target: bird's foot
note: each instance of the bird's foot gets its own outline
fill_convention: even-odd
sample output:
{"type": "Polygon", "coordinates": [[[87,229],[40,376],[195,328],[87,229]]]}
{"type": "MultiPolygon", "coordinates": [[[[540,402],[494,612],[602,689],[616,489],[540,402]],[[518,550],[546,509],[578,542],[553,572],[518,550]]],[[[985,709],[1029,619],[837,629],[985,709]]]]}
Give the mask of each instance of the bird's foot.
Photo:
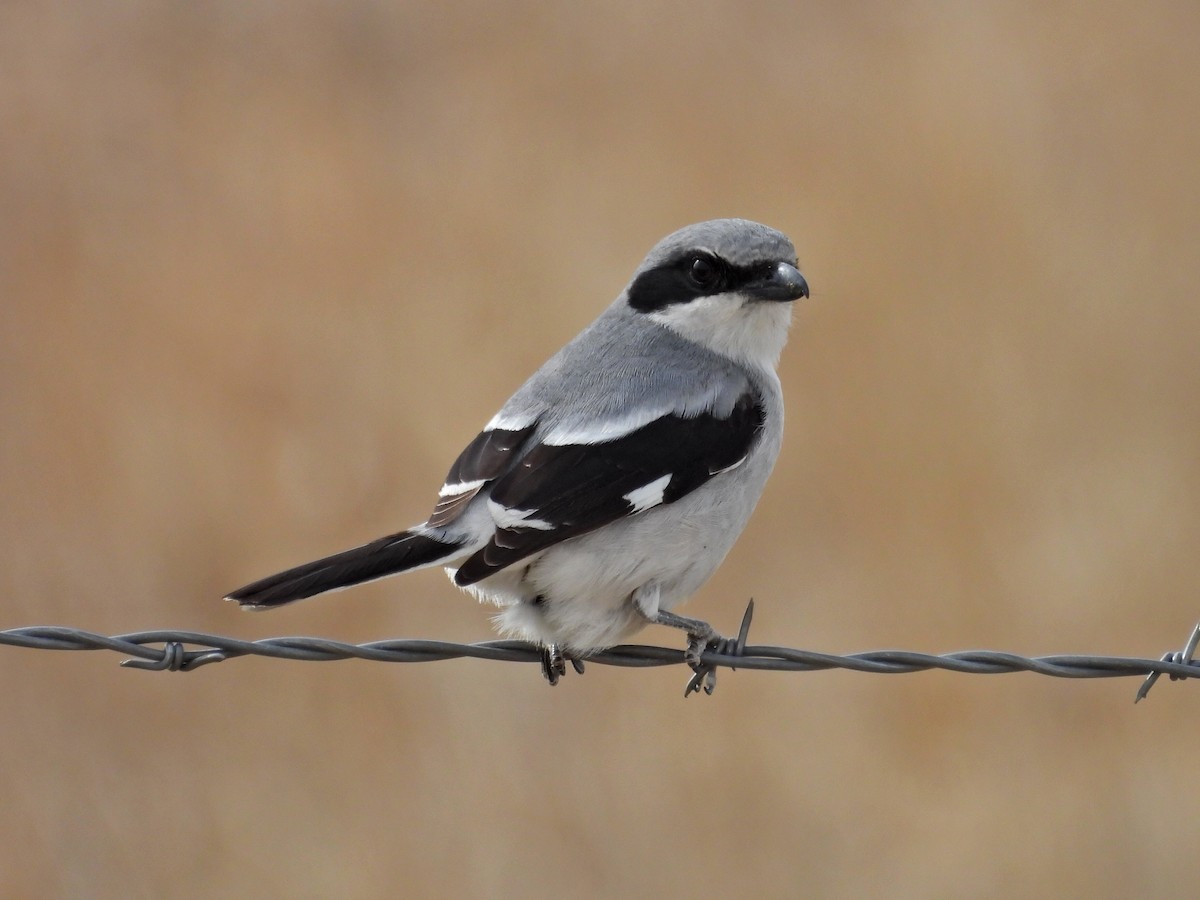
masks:
{"type": "Polygon", "coordinates": [[[689,639],[684,659],[694,673],[685,689],[685,697],[702,690],[710,696],[715,690],[717,674],[717,664],[704,661],[703,656],[706,650],[724,656],[742,656],[753,613],[753,599],[748,604],[737,638],[724,638],[704,621],[686,617],[664,610],[650,612],[635,602],[635,607],[650,622],[683,630],[689,639]]]}
{"type": "Polygon", "coordinates": [[[561,677],[565,675],[567,670],[566,665],[569,660],[573,669],[579,674],[584,674],[584,664],[582,660],[565,655],[556,643],[541,647],[541,667],[542,673],[551,686],[555,686],[561,677]]]}
{"type": "Polygon", "coordinates": [[[703,660],[703,655],[706,649],[723,656],[739,656],[743,654],[753,613],[753,600],[750,599],[737,636],[732,638],[719,635],[711,626],[697,620],[697,624],[704,627],[687,630],[688,644],[684,659],[694,672],[685,689],[685,698],[702,690],[707,695],[712,695],[715,690],[718,665],[703,660]]]}

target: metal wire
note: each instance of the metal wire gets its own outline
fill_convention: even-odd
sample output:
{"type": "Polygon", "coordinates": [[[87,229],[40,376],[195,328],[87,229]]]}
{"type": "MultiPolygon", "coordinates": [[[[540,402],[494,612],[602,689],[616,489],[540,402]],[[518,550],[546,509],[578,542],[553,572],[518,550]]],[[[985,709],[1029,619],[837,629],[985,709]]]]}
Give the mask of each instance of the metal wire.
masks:
{"type": "MultiPolygon", "coordinates": [[[[65,626],[33,626],[0,631],[0,645],[46,650],[110,650],[132,657],[121,662],[125,667],[188,672],[207,664],[247,655],[301,661],[369,660],[378,662],[411,663],[468,658],[540,664],[543,651],[524,641],[500,640],[469,644],[417,639],[396,639],[353,644],[315,637],[280,637],[251,641],[191,631],[161,630],[106,636],[65,626]]],[[[844,655],[781,647],[745,644],[746,620],[738,642],[723,642],[720,653],[709,649],[701,657],[706,667],[779,671],[820,671],[838,668],[867,673],[900,674],[936,669],[971,674],[998,674],[1024,671],[1058,678],[1099,678],[1147,675],[1134,700],[1140,701],[1162,674],[1176,680],[1200,676],[1200,663],[1192,658],[1200,639],[1199,623],[1182,650],[1168,652],[1160,659],[1082,655],[1057,655],[1030,658],[1007,652],[975,650],[936,655],[900,650],[882,650],[844,655]]],[[[653,667],[684,664],[683,650],[641,645],[623,645],[588,656],[585,662],[624,667],[653,667]]],[[[695,678],[688,691],[697,690],[695,678]]]]}

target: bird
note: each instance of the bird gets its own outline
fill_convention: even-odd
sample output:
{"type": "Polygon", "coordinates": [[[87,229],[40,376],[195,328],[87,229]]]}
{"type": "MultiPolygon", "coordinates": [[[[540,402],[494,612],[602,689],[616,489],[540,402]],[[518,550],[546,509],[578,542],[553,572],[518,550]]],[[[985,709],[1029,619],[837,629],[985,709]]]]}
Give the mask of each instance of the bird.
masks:
{"type": "Polygon", "coordinates": [[[614,302],[529,378],[453,461],[427,519],[419,525],[252,582],[225,597],[246,609],[263,610],[407,571],[441,564],[457,587],[500,609],[493,620],[499,633],[538,644],[543,674],[553,686],[571,661],[579,672],[586,656],[621,643],[649,623],[679,628],[687,635],[686,661],[696,673],[686,692],[715,687],[715,668],[702,663],[703,652],[724,640],[708,623],[673,612],[716,571],[748,521],[780,453],[784,420],[782,389],[775,369],[787,339],[794,301],[810,296],[793,244],[782,232],[750,220],[726,217],[684,226],[655,244],[614,302]]]}

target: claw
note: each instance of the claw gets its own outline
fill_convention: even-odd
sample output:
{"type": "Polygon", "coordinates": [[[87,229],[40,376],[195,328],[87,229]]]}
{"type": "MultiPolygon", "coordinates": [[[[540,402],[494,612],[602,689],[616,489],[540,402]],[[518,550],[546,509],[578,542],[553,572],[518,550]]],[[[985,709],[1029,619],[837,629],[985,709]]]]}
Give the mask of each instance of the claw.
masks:
{"type": "Polygon", "coordinates": [[[710,630],[708,634],[689,633],[687,650],[685,652],[685,661],[694,673],[685,688],[685,698],[703,689],[707,695],[711,695],[715,689],[716,681],[716,667],[702,661],[702,654],[710,646],[716,648],[721,641],[720,636],[710,630]]]}
{"type": "Polygon", "coordinates": [[[705,650],[721,641],[721,636],[711,629],[706,632],[692,632],[687,634],[688,643],[685,653],[685,662],[694,669],[703,666],[702,657],[705,650]]]}
{"type": "Polygon", "coordinates": [[[566,674],[566,660],[557,644],[551,644],[541,648],[541,665],[542,673],[551,686],[555,686],[560,678],[566,674]]]}

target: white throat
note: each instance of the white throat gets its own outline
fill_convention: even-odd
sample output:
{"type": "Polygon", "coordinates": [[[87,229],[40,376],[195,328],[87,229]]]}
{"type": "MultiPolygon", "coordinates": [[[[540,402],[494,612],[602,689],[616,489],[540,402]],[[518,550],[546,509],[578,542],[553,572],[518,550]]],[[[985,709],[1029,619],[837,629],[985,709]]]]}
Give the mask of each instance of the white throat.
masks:
{"type": "Polygon", "coordinates": [[[673,305],[661,311],[652,313],[649,317],[685,338],[741,363],[773,370],[786,343],[792,312],[792,303],[757,300],[729,294],[698,298],[686,304],[673,305]]]}

